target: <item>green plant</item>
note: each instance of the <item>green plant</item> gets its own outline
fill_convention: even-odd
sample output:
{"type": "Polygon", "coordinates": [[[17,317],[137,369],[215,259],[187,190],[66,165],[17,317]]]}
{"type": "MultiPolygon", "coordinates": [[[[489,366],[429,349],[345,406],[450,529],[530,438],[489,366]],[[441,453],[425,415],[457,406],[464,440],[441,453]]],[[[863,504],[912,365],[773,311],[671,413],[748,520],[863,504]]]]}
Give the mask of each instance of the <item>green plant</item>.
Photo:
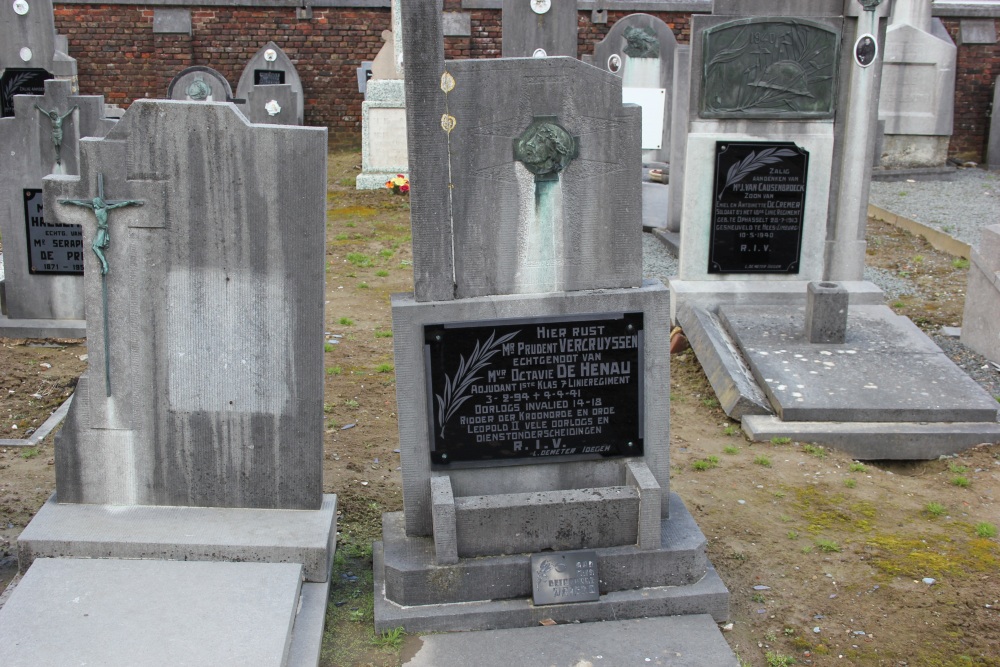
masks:
{"type": "Polygon", "coordinates": [[[981,522],[976,524],[975,531],[976,536],[982,538],[992,538],[997,536],[998,532],[997,526],[988,522],[981,522]]]}
{"type": "Polygon", "coordinates": [[[785,492],[781,490],[777,490],[777,491],[772,492],[773,497],[778,498],[784,498],[786,494],[785,492]]]}
{"type": "Polygon", "coordinates": [[[347,234],[345,233],[340,233],[336,235],[335,235],[334,239],[338,241],[343,241],[348,239],[349,238],[347,234]]]}
{"type": "Polygon", "coordinates": [[[767,632],[764,637],[765,641],[771,642],[775,642],[777,641],[777,637],[775,633],[773,632],[767,632]]]}
{"type": "Polygon", "coordinates": [[[969,268],[970,264],[969,260],[964,258],[956,258],[952,260],[951,264],[953,268],[963,270],[969,268]]]}
{"type": "Polygon", "coordinates": [[[717,467],[719,462],[719,457],[711,456],[704,459],[697,460],[692,463],[692,468],[697,471],[702,471],[717,467]]]}
{"type": "Polygon", "coordinates": [[[899,309],[904,308],[906,304],[902,301],[896,300],[892,305],[893,308],[899,309]]]}
{"type": "Polygon", "coordinates": [[[351,177],[345,178],[338,180],[338,185],[345,187],[355,187],[356,183],[356,177],[351,177]]]}
{"type": "Polygon", "coordinates": [[[360,268],[364,268],[371,267],[373,263],[371,257],[365,254],[356,252],[352,252],[347,254],[346,258],[348,262],[360,268]]]}
{"type": "Polygon", "coordinates": [[[381,249],[378,254],[382,257],[387,259],[392,257],[394,253],[394,251],[389,249],[381,249]]]}
{"type": "Polygon", "coordinates": [[[398,650],[401,646],[405,637],[405,632],[402,627],[398,627],[391,630],[384,632],[373,637],[372,644],[380,648],[392,650],[398,650]]]}
{"type": "Polygon", "coordinates": [[[940,517],[946,513],[946,507],[942,504],[935,502],[930,502],[925,506],[924,510],[929,516],[934,517],[940,517]]]}
{"type": "Polygon", "coordinates": [[[924,256],[918,254],[913,257],[913,262],[919,264],[923,262],[925,258],[924,257],[924,256]]]}
{"type": "Polygon", "coordinates": [[[394,371],[394,365],[390,363],[383,363],[376,366],[375,370],[380,373],[389,373],[394,371]]]}
{"type": "Polygon", "coordinates": [[[328,367],[325,372],[329,375],[340,375],[342,372],[342,368],[339,366],[332,367],[328,367]]]}
{"type": "Polygon", "coordinates": [[[345,406],[352,408],[356,408],[359,407],[359,402],[353,399],[348,399],[350,400],[345,401],[345,406]]]}
{"type": "Polygon", "coordinates": [[[841,548],[835,541],[825,538],[817,538],[814,543],[821,552],[829,553],[840,552],[841,548]]]}
{"type": "Polygon", "coordinates": [[[795,662],[794,658],[778,653],[769,650],[765,655],[768,667],[787,667],[794,664],[795,662]]]}
{"type": "Polygon", "coordinates": [[[795,630],[792,628],[784,628],[783,632],[785,636],[792,636],[795,634],[795,630]]]}
{"type": "Polygon", "coordinates": [[[375,330],[374,334],[375,338],[393,338],[393,333],[391,329],[387,330],[375,330]]]}
{"type": "Polygon", "coordinates": [[[360,622],[364,621],[365,614],[364,610],[359,608],[360,609],[352,609],[349,613],[349,620],[353,622],[360,622]]]}
{"type": "Polygon", "coordinates": [[[956,474],[963,474],[968,471],[968,467],[966,466],[955,463],[949,463],[948,466],[949,471],[956,474]]]}
{"type": "Polygon", "coordinates": [[[785,437],[773,436],[770,441],[772,445],[786,445],[791,443],[791,437],[785,437]]]}
{"type": "Polygon", "coordinates": [[[809,544],[807,544],[802,547],[801,552],[801,553],[806,554],[810,554],[813,550],[813,546],[809,544]]]}
{"type": "Polygon", "coordinates": [[[324,352],[328,353],[333,351],[335,347],[334,345],[329,343],[325,343],[324,346],[324,352]]]}
{"type": "Polygon", "coordinates": [[[767,456],[759,455],[755,457],[753,462],[758,465],[765,467],[771,467],[772,464],[770,459],[767,456]]]}
{"type": "Polygon", "coordinates": [[[352,326],[354,325],[354,321],[349,318],[345,317],[341,317],[338,321],[339,324],[343,326],[352,326]]]}
{"type": "Polygon", "coordinates": [[[375,272],[375,276],[382,277],[386,277],[389,275],[389,271],[384,269],[380,269],[375,272]]]}
{"type": "Polygon", "coordinates": [[[849,478],[844,481],[844,486],[847,488],[854,488],[857,486],[857,482],[854,478],[849,478]]]}
{"type": "Polygon", "coordinates": [[[821,447],[809,444],[803,444],[803,451],[818,458],[824,458],[828,455],[825,449],[821,447]]]}
{"type": "Polygon", "coordinates": [[[345,226],[349,228],[356,228],[356,223],[352,222],[347,222],[349,223],[345,223],[345,226]]]}
{"type": "Polygon", "coordinates": [[[866,468],[865,464],[858,462],[852,462],[849,467],[849,472],[863,472],[861,473],[867,472],[867,468],[866,468]]]}
{"type": "Polygon", "coordinates": [[[966,488],[970,486],[970,482],[969,479],[963,476],[957,476],[951,479],[951,483],[955,486],[962,488],[966,488]]]}
{"type": "Polygon", "coordinates": [[[737,425],[731,424],[726,426],[723,430],[724,435],[729,436],[734,436],[740,433],[740,427],[737,425]]]}
{"type": "Polygon", "coordinates": [[[35,457],[40,454],[40,449],[37,447],[31,447],[23,449],[20,455],[22,458],[27,460],[35,457]]]}
{"type": "Polygon", "coordinates": [[[712,397],[708,397],[701,400],[702,405],[706,407],[715,408],[719,407],[719,403],[717,399],[712,397]]]}
{"type": "Polygon", "coordinates": [[[732,455],[738,454],[740,450],[737,446],[733,445],[728,445],[723,448],[723,451],[725,454],[732,455]]]}
{"type": "Polygon", "coordinates": [[[796,530],[795,532],[794,530],[790,530],[787,534],[788,539],[793,540],[799,539],[799,535],[796,530]]]}
{"type": "Polygon", "coordinates": [[[357,288],[362,289],[368,289],[370,285],[366,282],[362,282],[358,283],[357,288]]]}
{"type": "Polygon", "coordinates": [[[751,601],[758,603],[764,603],[766,600],[765,596],[761,593],[756,593],[751,596],[751,601]]]}

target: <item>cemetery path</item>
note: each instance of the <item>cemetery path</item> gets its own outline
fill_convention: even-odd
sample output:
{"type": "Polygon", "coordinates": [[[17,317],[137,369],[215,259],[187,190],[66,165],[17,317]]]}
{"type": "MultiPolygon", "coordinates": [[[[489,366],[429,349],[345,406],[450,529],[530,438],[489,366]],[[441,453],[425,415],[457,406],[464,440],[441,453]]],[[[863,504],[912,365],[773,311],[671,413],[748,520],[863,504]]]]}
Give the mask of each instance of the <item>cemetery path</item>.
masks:
{"type": "MultiPolygon", "coordinates": [[[[792,664],[833,665],[1000,665],[1000,541],[991,533],[1000,518],[1000,446],[975,448],[953,459],[912,464],[855,463],[839,453],[798,442],[750,444],[721,410],[692,352],[673,356],[671,375],[672,489],[680,494],[707,537],[711,559],[730,590],[733,628],[724,635],[746,665],[763,666],[792,664]]],[[[389,295],[413,287],[407,200],[384,191],[357,192],[352,181],[360,169],[360,153],[331,153],[329,167],[325,381],[325,491],[337,493],[340,532],[322,664],[330,667],[397,665],[418,639],[400,636],[373,637],[371,541],[380,537],[382,512],[402,509],[389,295]]],[[[966,266],[895,227],[869,221],[869,264],[895,287],[889,304],[930,332],[962,323],[966,266]]],[[[81,341],[47,341],[48,348],[26,341],[0,340],[0,438],[16,437],[42,422],[68,393],[85,366],[81,341]]],[[[51,434],[36,448],[0,447],[0,585],[13,576],[16,537],[55,487],[51,434]]],[[[1000,374],[987,369],[955,342],[953,354],[962,357],[970,374],[1000,396],[1000,374]]]]}

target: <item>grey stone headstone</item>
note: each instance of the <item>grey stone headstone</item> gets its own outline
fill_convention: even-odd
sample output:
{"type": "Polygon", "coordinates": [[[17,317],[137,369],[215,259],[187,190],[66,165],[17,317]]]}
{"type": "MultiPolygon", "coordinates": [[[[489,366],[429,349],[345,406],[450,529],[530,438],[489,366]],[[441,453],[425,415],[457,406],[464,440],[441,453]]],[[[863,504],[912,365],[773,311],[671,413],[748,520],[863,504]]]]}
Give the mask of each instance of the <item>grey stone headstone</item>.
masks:
{"type": "Polygon", "coordinates": [[[94,198],[102,175],[106,200],[144,203],[109,211],[108,273],[103,279],[94,253],[86,253],[86,288],[90,369],[82,377],[57,446],[56,477],[59,502],[77,503],[318,509],[322,501],[322,373],[326,171],[326,128],[251,125],[233,104],[137,100],[105,139],[83,141],[81,177],[48,177],[45,182],[46,209],[60,222],[83,225],[86,247],[93,241],[97,224],[93,210],[59,202],[94,198]],[[107,285],[107,332],[103,328],[102,282],[107,285]],[[110,370],[110,386],[106,385],[105,362],[110,370]]]}
{"type": "Polygon", "coordinates": [[[502,57],[531,57],[540,49],[548,56],[568,56],[576,58],[578,51],[577,37],[578,29],[578,16],[577,3],[563,0],[553,0],[546,12],[536,13],[533,8],[544,3],[544,0],[503,0],[502,7],[502,57]]]}
{"type": "Polygon", "coordinates": [[[993,225],[982,229],[980,244],[974,248],[972,253],[961,333],[961,339],[964,344],[996,363],[1000,363],[1000,225],[993,225]]]}
{"type": "MultiPolygon", "coordinates": [[[[292,94],[290,116],[282,114],[283,118],[290,118],[289,123],[302,125],[304,116],[304,104],[302,83],[293,63],[279,46],[272,41],[261,47],[244,69],[237,86],[237,98],[250,100],[251,90],[261,84],[260,82],[280,79],[283,84],[289,86],[292,94]]],[[[256,110],[246,111],[252,122],[273,122],[256,119],[260,117],[256,110]]],[[[256,94],[254,99],[260,99],[256,94]]]]}
{"type": "Polygon", "coordinates": [[[232,89],[228,81],[218,71],[206,66],[192,66],[183,70],[174,77],[168,86],[167,97],[172,100],[208,102],[227,102],[233,99],[232,89]]]}
{"type": "MultiPolygon", "coordinates": [[[[70,81],[53,79],[45,82],[45,96],[15,95],[15,116],[0,119],[0,154],[6,156],[0,164],[0,230],[4,243],[5,290],[7,314],[13,319],[56,319],[83,320],[85,313],[82,276],[59,273],[35,273],[31,272],[30,245],[37,232],[52,239],[53,244],[45,244],[46,238],[34,238],[40,244],[49,246],[44,252],[59,253],[48,258],[61,265],[83,264],[82,254],[77,262],[68,253],[83,253],[82,237],[76,235],[78,230],[70,228],[41,231],[26,220],[25,190],[42,190],[44,177],[49,173],[79,174],[79,145],[81,137],[105,135],[114,123],[105,119],[103,97],[70,95],[70,81]],[[52,121],[35,106],[62,116],[77,106],[61,123],[60,165],[56,163],[52,121]]],[[[52,223],[43,206],[45,223],[52,223]]]]}
{"type": "Polygon", "coordinates": [[[992,105],[993,111],[990,121],[990,128],[987,149],[987,163],[990,170],[1000,168],[1000,111],[1000,76],[994,83],[992,105]]]}
{"type": "Polygon", "coordinates": [[[671,134],[674,139],[671,143],[669,156],[670,170],[667,229],[672,232],[680,232],[681,228],[686,147],[686,139],[689,117],[689,102],[691,75],[690,45],[677,46],[674,58],[674,73],[671,114],[671,134]]]}
{"type": "Polygon", "coordinates": [[[27,0],[28,8],[27,13],[19,14],[15,9],[15,4],[9,0],[0,4],[0,71],[7,68],[40,68],[52,72],[54,54],[56,50],[53,7],[52,0],[27,0]]]}
{"type": "Polygon", "coordinates": [[[644,161],[670,162],[671,113],[673,95],[674,61],[677,45],[675,36],[669,26],[658,18],[647,14],[631,14],[617,21],[604,39],[594,47],[594,65],[623,77],[623,93],[628,101],[634,101],[629,95],[634,95],[634,100],[643,106],[643,138],[649,133],[647,115],[656,113],[640,101],[646,99],[640,94],[644,91],[662,90],[661,126],[659,147],[650,147],[643,141],[644,161]],[[630,46],[627,37],[635,34],[635,29],[656,40],[655,56],[638,57],[630,46]]]}

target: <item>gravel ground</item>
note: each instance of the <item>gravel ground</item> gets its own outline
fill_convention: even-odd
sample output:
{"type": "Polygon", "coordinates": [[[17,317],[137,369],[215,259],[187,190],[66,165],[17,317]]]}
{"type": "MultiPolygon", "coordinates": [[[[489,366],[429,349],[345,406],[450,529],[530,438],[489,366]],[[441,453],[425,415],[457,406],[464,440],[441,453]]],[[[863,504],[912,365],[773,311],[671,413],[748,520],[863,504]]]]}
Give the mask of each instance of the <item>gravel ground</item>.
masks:
{"type": "Polygon", "coordinates": [[[934,181],[872,182],[869,199],[871,203],[894,213],[939,230],[973,246],[978,245],[981,227],[1000,223],[1000,175],[976,168],[959,170],[953,181],[934,181]]]}

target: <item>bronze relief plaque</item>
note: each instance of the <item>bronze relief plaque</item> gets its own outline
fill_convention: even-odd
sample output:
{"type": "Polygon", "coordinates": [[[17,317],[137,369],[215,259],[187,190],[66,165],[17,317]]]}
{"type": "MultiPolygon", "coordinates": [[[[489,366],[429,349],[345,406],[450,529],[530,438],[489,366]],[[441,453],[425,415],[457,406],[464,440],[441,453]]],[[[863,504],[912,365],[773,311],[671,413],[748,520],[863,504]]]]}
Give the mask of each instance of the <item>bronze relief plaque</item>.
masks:
{"type": "Polygon", "coordinates": [[[703,65],[700,113],[705,118],[814,119],[832,118],[835,106],[840,33],[826,25],[803,19],[749,18],[728,22],[706,29],[703,34],[703,65]]]}

